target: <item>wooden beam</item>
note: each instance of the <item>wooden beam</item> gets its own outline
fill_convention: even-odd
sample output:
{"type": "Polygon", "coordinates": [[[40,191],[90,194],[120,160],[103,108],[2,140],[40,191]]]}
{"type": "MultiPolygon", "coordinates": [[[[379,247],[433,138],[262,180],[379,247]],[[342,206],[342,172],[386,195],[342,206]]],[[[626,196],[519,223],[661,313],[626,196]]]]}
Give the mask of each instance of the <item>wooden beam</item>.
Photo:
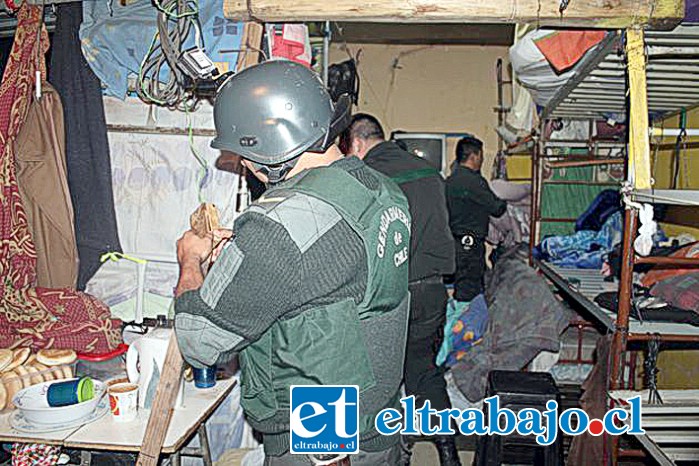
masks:
{"type": "Polygon", "coordinates": [[[151,412],[149,417],[141,449],[137,461],[137,466],[158,466],[161,452],[171,420],[175,403],[179,389],[184,362],[177,343],[175,332],[173,331],[170,338],[163,366],[163,370],[158,385],[151,412]]]}
{"type": "Polygon", "coordinates": [[[349,21],[427,23],[516,23],[529,22],[545,26],[571,27],[620,28],[648,24],[656,28],[670,29],[679,23],[684,16],[684,0],[572,0],[562,15],[559,9],[560,2],[556,0],[335,0],[224,0],[224,13],[226,17],[237,20],[254,20],[266,22],[317,21],[349,21]]]}
{"type": "Polygon", "coordinates": [[[237,72],[249,67],[258,63],[262,49],[262,41],[264,29],[264,25],[254,22],[245,22],[241,43],[241,50],[238,56],[236,71],[237,72]]]}
{"type": "Polygon", "coordinates": [[[348,43],[406,45],[495,45],[508,46],[512,45],[514,37],[514,26],[506,24],[426,24],[377,23],[355,22],[341,22],[336,24],[333,33],[333,40],[348,43]]]}
{"type": "Polygon", "coordinates": [[[628,67],[630,102],[629,129],[629,153],[628,176],[635,189],[651,189],[650,140],[648,133],[649,124],[646,79],[646,63],[644,37],[643,30],[636,28],[627,29],[626,51],[628,60],[628,67]]]}

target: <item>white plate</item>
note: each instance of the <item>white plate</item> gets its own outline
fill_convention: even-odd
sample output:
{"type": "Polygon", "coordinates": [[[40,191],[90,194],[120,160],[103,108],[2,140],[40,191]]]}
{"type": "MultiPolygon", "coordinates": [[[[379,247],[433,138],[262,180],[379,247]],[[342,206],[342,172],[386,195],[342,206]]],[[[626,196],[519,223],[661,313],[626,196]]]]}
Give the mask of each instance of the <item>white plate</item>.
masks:
{"type": "Polygon", "coordinates": [[[94,411],[85,417],[68,423],[50,425],[42,424],[37,424],[27,421],[21,411],[15,410],[11,415],[9,421],[12,428],[20,432],[38,434],[42,434],[61,431],[79,427],[94,422],[110,412],[108,399],[105,397],[100,402],[94,411]]]}
{"type": "Polygon", "coordinates": [[[106,387],[101,381],[93,380],[94,386],[94,396],[92,399],[79,403],[67,406],[57,407],[49,407],[47,399],[47,394],[48,388],[51,384],[63,382],[50,381],[30,386],[19,391],[13,398],[13,403],[22,414],[26,420],[35,424],[41,424],[47,426],[52,426],[58,424],[72,423],[78,420],[83,419],[92,413],[99,402],[106,392],[106,387]]]}

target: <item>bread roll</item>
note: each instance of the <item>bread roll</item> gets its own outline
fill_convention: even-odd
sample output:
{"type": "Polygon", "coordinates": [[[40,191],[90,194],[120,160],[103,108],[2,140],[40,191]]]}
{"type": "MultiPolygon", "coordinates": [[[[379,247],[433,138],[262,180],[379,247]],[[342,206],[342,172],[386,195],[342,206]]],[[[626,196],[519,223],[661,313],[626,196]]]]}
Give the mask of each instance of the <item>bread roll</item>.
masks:
{"type": "Polygon", "coordinates": [[[55,380],[61,380],[65,378],[64,371],[63,373],[62,367],[58,366],[52,366],[54,367],[50,367],[51,371],[51,373],[53,376],[55,380]]]}
{"type": "Polygon", "coordinates": [[[23,364],[28,358],[31,352],[30,348],[20,348],[13,351],[13,358],[9,365],[5,367],[4,372],[8,372],[23,364]]]}
{"type": "Polygon", "coordinates": [[[54,380],[54,376],[53,375],[48,367],[38,362],[33,362],[32,367],[36,368],[40,374],[39,374],[43,379],[45,381],[50,381],[54,380]]]}
{"type": "Polygon", "coordinates": [[[64,365],[63,367],[62,365],[62,370],[64,378],[69,379],[73,378],[73,376],[72,367],[68,365],[64,365]]]}
{"type": "Polygon", "coordinates": [[[31,353],[23,365],[25,366],[25,367],[32,364],[36,361],[36,354],[32,353],[32,355],[31,353]]]}
{"type": "Polygon", "coordinates": [[[47,366],[56,366],[73,363],[77,359],[77,355],[75,351],[71,349],[43,349],[37,352],[37,360],[41,363],[47,366]]]}
{"type": "Polygon", "coordinates": [[[12,362],[13,358],[13,351],[9,349],[0,349],[0,372],[4,371],[6,367],[8,367],[11,362],[12,362]]]}
{"type": "Polygon", "coordinates": [[[22,365],[18,366],[14,369],[14,370],[20,378],[20,382],[22,383],[22,388],[25,388],[31,385],[30,376],[29,378],[30,374],[29,371],[22,365]]]}
{"type": "Polygon", "coordinates": [[[3,383],[0,382],[0,411],[5,409],[7,405],[8,399],[8,394],[6,389],[3,383]]]}
{"type": "Polygon", "coordinates": [[[35,385],[44,382],[44,379],[37,368],[33,365],[28,365],[24,366],[28,372],[29,373],[30,385],[35,385]]]}
{"type": "Polygon", "coordinates": [[[15,408],[12,402],[12,399],[17,392],[23,388],[22,383],[19,378],[17,373],[12,370],[7,372],[0,377],[0,380],[4,385],[7,392],[7,401],[6,406],[11,408],[15,408]]]}

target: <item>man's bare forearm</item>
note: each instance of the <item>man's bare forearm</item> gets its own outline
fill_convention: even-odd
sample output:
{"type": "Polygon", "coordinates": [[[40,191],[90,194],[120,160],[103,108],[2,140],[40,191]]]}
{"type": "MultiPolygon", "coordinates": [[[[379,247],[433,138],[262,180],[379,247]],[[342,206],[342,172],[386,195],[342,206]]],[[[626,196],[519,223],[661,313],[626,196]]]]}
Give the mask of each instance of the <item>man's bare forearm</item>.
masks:
{"type": "Polygon", "coordinates": [[[194,258],[183,261],[180,266],[180,276],[175,291],[175,297],[178,297],[185,292],[199,289],[202,286],[204,279],[200,263],[198,258],[194,257],[194,258]]]}

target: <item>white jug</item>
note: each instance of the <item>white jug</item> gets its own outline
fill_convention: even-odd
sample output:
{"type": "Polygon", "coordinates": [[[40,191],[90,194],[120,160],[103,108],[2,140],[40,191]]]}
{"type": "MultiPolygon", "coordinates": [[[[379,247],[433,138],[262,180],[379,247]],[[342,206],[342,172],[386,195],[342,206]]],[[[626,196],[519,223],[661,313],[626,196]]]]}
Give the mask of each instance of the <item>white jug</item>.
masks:
{"type": "MultiPolygon", "coordinates": [[[[147,396],[149,392],[154,396],[159,378],[154,381],[153,376],[157,367],[158,374],[162,374],[164,362],[172,329],[158,328],[152,330],[142,337],[134,341],[130,346],[126,356],[126,365],[129,381],[139,385],[139,408],[151,408],[146,404],[152,404],[152,397],[149,401],[147,396]]],[[[175,406],[177,408],[183,407],[184,381],[181,377],[180,386],[175,406]]]]}

